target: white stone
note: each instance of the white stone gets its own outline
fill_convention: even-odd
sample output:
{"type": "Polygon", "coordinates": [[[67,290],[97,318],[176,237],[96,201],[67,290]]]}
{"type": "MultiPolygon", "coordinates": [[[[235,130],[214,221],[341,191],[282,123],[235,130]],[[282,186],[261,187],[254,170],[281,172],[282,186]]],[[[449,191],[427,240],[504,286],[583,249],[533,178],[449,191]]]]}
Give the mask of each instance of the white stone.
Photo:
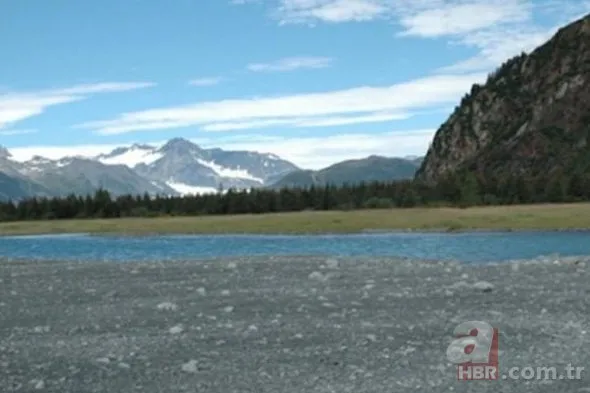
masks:
{"type": "Polygon", "coordinates": [[[197,364],[198,364],[196,360],[190,360],[190,361],[186,363],[181,366],[182,371],[189,373],[196,373],[198,370],[197,364]]]}
{"type": "Polygon", "coordinates": [[[184,327],[181,325],[177,325],[169,329],[169,333],[174,335],[182,333],[184,331],[184,327]]]}
{"type": "Polygon", "coordinates": [[[176,304],[169,302],[165,302],[158,304],[157,308],[158,310],[169,311],[175,311],[179,308],[178,307],[176,304]]]}

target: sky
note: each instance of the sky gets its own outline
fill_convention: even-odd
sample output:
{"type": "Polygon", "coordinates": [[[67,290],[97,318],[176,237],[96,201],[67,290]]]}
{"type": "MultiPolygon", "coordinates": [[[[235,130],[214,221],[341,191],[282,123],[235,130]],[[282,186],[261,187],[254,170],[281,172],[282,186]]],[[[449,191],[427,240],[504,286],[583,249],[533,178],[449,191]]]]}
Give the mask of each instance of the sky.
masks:
{"type": "Polygon", "coordinates": [[[92,155],[110,151],[113,147],[135,143],[160,143],[174,137],[185,137],[205,147],[253,150],[277,154],[304,168],[321,168],[338,161],[371,155],[400,156],[425,154],[435,132],[474,83],[483,82],[489,73],[513,55],[528,51],[547,40],[560,27],[590,12],[590,0],[103,0],[94,2],[74,0],[0,0],[0,144],[8,148],[16,159],[24,160],[35,155],[57,158],[67,155],[92,155]]]}

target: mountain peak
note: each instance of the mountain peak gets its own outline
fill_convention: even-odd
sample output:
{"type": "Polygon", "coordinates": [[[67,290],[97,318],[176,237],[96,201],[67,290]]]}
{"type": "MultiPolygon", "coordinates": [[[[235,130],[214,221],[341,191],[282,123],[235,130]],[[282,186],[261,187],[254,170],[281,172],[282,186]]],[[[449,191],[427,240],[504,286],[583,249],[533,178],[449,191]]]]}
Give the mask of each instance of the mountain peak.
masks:
{"type": "Polygon", "coordinates": [[[200,146],[193,143],[186,139],[180,137],[176,137],[169,140],[161,147],[160,151],[171,151],[169,150],[182,151],[190,150],[194,149],[201,150],[200,146]]]}
{"type": "Polygon", "coordinates": [[[0,145],[0,158],[2,158],[6,159],[11,157],[12,156],[8,149],[3,146],[0,145]]]}

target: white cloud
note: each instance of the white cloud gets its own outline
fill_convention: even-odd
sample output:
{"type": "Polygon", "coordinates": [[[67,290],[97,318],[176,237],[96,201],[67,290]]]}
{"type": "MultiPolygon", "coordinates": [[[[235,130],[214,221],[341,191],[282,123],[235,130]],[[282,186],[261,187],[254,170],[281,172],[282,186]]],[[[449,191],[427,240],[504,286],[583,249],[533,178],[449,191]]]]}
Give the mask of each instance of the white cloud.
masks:
{"type": "MultiPolygon", "coordinates": [[[[270,0],[266,2],[274,5],[273,17],[277,19],[281,24],[296,23],[314,24],[320,22],[328,23],[361,22],[379,19],[391,19],[398,20],[402,26],[412,34],[426,35],[455,33],[461,33],[493,25],[499,22],[503,23],[521,20],[528,17],[527,9],[530,5],[529,0],[270,0]]],[[[261,1],[242,1],[233,1],[234,4],[253,4],[261,1]]]]}
{"type": "MultiPolygon", "coordinates": [[[[243,122],[273,122],[277,120],[295,122],[305,119],[308,127],[312,121],[332,122],[337,120],[309,119],[313,117],[342,117],[348,115],[365,117],[364,122],[368,120],[367,116],[378,117],[385,113],[399,115],[416,110],[433,108],[438,106],[456,102],[475,82],[479,83],[485,80],[486,74],[479,73],[463,75],[441,75],[431,76],[385,87],[360,87],[344,90],[266,98],[236,99],[198,103],[192,105],[164,108],[157,108],[136,112],[125,113],[113,119],[89,122],[75,126],[79,128],[93,129],[98,133],[104,135],[120,134],[134,131],[184,127],[196,125],[213,127],[214,123],[243,122]]],[[[351,120],[338,119],[338,122],[346,122],[351,120]]],[[[352,122],[360,122],[358,118],[352,122]]]]}
{"type": "Polygon", "coordinates": [[[98,144],[96,145],[84,145],[62,146],[42,146],[44,145],[34,146],[34,145],[23,147],[9,148],[9,150],[12,155],[12,159],[22,162],[30,159],[35,156],[39,156],[51,159],[58,159],[69,156],[93,157],[100,154],[109,152],[118,147],[118,145],[106,144],[98,144]]]}
{"type": "Polygon", "coordinates": [[[498,67],[507,60],[514,56],[523,52],[527,53],[545,42],[556,32],[557,28],[547,29],[537,29],[533,28],[526,30],[507,30],[502,33],[494,31],[490,32],[476,32],[462,39],[462,44],[476,48],[479,54],[445,67],[440,68],[438,71],[443,73],[456,72],[472,72],[478,70],[491,70],[498,67]]]}
{"type": "Polygon", "coordinates": [[[222,82],[224,78],[218,77],[208,77],[204,78],[199,78],[189,81],[189,85],[198,87],[211,86],[216,85],[222,82]]]}
{"type": "MultiPolygon", "coordinates": [[[[558,28],[590,12],[590,0],[565,1],[561,0],[267,0],[266,4],[271,4],[274,10],[271,15],[278,20],[280,24],[301,23],[312,25],[319,23],[361,22],[381,19],[395,22],[401,28],[398,37],[411,36],[425,38],[447,38],[451,44],[458,44],[475,49],[478,54],[437,71],[446,72],[471,72],[485,70],[489,72],[511,57],[523,51],[528,52],[548,39],[558,28]],[[546,20],[552,20],[553,27],[547,25],[546,20]]],[[[241,0],[241,4],[261,2],[253,0],[247,1],[241,0]]]]}
{"type": "Polygon", "coordinates": [[[251,129],[257,129],[278,126],[297,127],[302,128],[325,127],[346,125],[389,121],[406,119],[412,116],[408,113],[375,113],[363,116],[341,116],[306,118],[283,118],[236,122],[216,123],[206,124],[200,128],[204,131],[225,131],[251,129]]]}
{"type": "MultiPolygon", "coordinates": [[[[427,150],[436,130],[431,129],[377,133],[373,134],[369,133],[347,134],[312,137],[278,137],[274,139],[264,140],[258,139],[254,136],[249,136],[248,141],[231,141],[224,142],[216,141],[215,146],[233,150],[253,150],[261,152],[272,153],[290,161],[303,168],[312,169],[319,169],[343,160],[363,158],[373,154],[394,157],[401,157],[409,155],[424,155],[427,150]]],[[[201,140],[202,145],[209,145],[201,140]]]]}
{"type": "Polygon", "coordinates": [[[276,15],[282,23],[312,23],[319,21],[336,23],[340,22],[357,21],[365,21],[374,19],[387,13],[389,7],[384,1],[374,0],[282,0],[277,10],[276,15]]]}
{"type": "Polygon", "coordinates": [[[401,17],[400,24],[406,29],[401,35],[412,35],[422,37],[449,37],[451,43],[476,49],[478,54],[438,70],[440,72],[470,72],[495,69],[508,59],[523,52],[527,53],[547,41],[561,27],[590,12],[590,0],[570,2],[551,0],[452,0],[440,5],[441,1],[434,1],[435,5],[417,12],[411,10],[401,17]],[[539,19],[552,20],[553,26],[537,23],[539,19]]]}
{"type": "Polygon", "coordinates": [[[94,94],[119,92],[151,87],[153,83],[122,82],[124,83],[104,83],[80,85],[67,88],[45,90],[33,92],[10,92],[0,94],[0,128],[4,128],[7,126],[30,117],[38,115],[42,113],[48,108],[52,106],[75,102],[86,99],[88,95],[94,94]]]}
{"type": "Polygon", "coordinates": [[[6,130],[0,130],[0,135],[3,136],[12,136],[30,134],[38,132],[38,130],[32,129],[8,129],[6,130]]]}
{"type": "Polygon", "coordinates": [[[155,86],[155,84],[150,82],[113,82],[109,83],[86,84],[74,86],[72,87],[38,92],[37,94],[54,95],[52,94],[63,95],[85,95],[103,93],[109,93],[122,92],[146,88],[155,86]]]}
{"type": "MultiPolygon", "coordinates": [[[[195,138],[190,140],[204,147],[218,147],[228,150],[245,150],[276,154],[280,157],[291,161],[302,168],[319,169],[343,160],[363,158],[373,154],[393,157],[394,156],[421,155],[425,154],[435,133],[435,129],[426,129],[375,133],[363,133],[308,137],[291,137],[274,135],[242,134],[234,134],[219,138],[195,138]]],[[[58,159],[68,156],[76,156],[90,157],[109,152],[122,145],[106,144],[96,145],[52,146],[34,146],[11,148],[10,151],[16,161],[26,161],[36,155],[53,159],[58,159]]],[[[166,141],[146,142],[154,146],[160,146],[166,141]]]]}
{"type": "Polygon", "coordinates": [[[301,69],[317,69],[330,67],[333,63],[333,59],[328,57],[298,56],[300,57],[291,57],[285,58],[269,63],[252,63],[247,66],[248,70],[255,72],[280,72],[291,71],[301,69]]]}
{"type": "Polygon", "coordinates": [[[590,1],[569,2],[569,3],[548,0],[532,4],[528,7],[530,14],[527,20],[523,19],[522,23],[502,23],[492,27],[475,31],[458,38],[455,42],[470,47],[474,48],[478,51],[476,55],[446,67],[441,68],[438,72],[473,72],[477,70],[493,70],[510,58],[523,52],[528,53],[550,39],[560,28],[590,12],[590,1]],[[552,26],[538,25],[531,21],[533,16],[542,14],[550,14],[555,21],[552,26]]]}
{"type": "Polygon", "coordinates": [[[400,23],[405,29],[402,35],[411,35],[423,37],[433,37],[466,34],[493,26],[529,21],[531,16],[530,11],[531,6],[528,1],[518,0],[489,0],[485,1],[477,0],[468,3],[448,2],[429,9],[411,11],[401,17],[400,23]]]}

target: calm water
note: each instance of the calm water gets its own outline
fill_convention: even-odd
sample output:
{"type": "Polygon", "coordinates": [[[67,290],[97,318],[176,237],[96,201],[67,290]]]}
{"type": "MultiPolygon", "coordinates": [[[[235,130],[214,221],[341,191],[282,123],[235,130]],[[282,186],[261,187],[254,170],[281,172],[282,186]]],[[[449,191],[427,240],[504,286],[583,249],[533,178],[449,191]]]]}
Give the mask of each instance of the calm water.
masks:
{"type": "Polygon", "coordinates": [[[190,259],[231,256],[274,255],[376,256],[391,256],[427,259],[449,259],[467,262],[481,262],[531,258],[553,254],[565,256],[590,255],[590,232],[517,232],[513,233],[410,233],[307,236],[257,236],[251,235],[201,236],[98,237],[83,235],[67,235],[0,237],[0,257],[40,259],[54,259],[132,261],[190,259]]]}

